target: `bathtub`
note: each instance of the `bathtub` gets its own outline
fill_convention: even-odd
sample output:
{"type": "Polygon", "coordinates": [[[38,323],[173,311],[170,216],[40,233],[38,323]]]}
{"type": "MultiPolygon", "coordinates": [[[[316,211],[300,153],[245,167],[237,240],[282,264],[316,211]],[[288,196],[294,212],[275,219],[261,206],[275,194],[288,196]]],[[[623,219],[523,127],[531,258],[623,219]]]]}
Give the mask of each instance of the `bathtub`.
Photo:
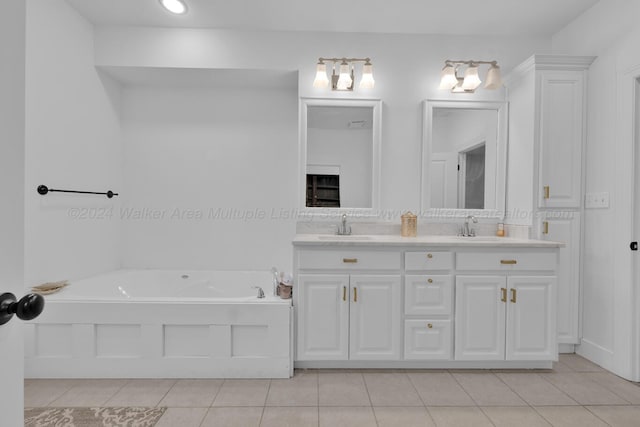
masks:
{"type": "Polygon", "coordinates": [[[273,296],[272,274],[267,271],[188,271],[166,270],[120,270],[102,275],[75,281],[58,293],[46,296],[45,310],[39,318],[25,324],[25,377],[32,378],[287,378],[293,374],[292,351],[292,301],[273,296]],[[265,298],[257,298],[256,285],[264,290],[265,298]]]}

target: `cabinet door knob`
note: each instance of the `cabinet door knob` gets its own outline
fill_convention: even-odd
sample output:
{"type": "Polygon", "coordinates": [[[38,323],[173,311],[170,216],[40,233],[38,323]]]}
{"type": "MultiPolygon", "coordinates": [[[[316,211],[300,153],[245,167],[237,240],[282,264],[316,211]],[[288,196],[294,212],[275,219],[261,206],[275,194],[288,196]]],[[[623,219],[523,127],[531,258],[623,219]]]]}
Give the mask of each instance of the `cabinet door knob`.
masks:
{"type": "Polygon", "coordinates": [[[358,261],[358,259],[356,258],[343,258],[343,263],[357,263],[358,261]]]}
{"type": "Polygon", "coordinates": [[[426,255],[428,256],[427,257],[428,259],[432,259],[433,257],[434,256],[430,253],[426,255]]]}
{"type": "Polygon", "coordinates": [[[431,329],[433,328],[433,325],[430,323],[428,323],[427,326],[430,330],[431,329]]]}
{"type": "Polygon", "coordinates": [[[515,288],[511,288],[511,300],[509,300],[513,303],[516,303],[517,295],[517,290],[515,288]]]}
{"type": "Polygon", "coordinates": [[[431,284],[432,282],[433,284],[433,279],[430,278],[426,281],[431,284]]]}
{"type": "Polygon", "coordinates": [[[501,301],[506,303],[507,299],[507,289],[505,288],[501,288],[501,301]]]}

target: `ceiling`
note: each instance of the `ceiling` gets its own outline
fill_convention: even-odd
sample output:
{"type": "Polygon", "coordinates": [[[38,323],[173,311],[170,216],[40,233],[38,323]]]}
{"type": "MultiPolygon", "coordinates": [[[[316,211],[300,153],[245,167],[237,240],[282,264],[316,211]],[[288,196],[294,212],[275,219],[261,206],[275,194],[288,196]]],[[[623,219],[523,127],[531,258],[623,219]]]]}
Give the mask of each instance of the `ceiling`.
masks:
{"type": "Polygon", "coordinates": [[[595,4],[598,0],[364,0],[324,0],[320,1],[288,0],[186,0],[189,9],[187,15],[177,16],[166,12],[156,0],[66,0],[94,24],[233,29],[242,30],[286,31],[309,31],[473,35],[530,36],[550,36],[595,4]]]}

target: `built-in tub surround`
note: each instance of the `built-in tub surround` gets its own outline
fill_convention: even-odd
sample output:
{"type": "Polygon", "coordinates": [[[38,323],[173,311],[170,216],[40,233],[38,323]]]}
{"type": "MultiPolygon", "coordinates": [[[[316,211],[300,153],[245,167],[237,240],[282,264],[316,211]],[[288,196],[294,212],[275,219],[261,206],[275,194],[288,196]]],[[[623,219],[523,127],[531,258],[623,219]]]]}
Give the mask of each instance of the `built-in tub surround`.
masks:
{"type": "Polygon", "coordinates": [[[122,270],[73,282],[61,292],[46,297],[46,309],[42,316],[25,326],[25,377],[36,378],[289,378],[292,373],[291,346],[291,301],[273,296],[273,277],[271,272],[146,270],[122,270]],[[267,296],[259,299],[256,286],[261,287],[267,296]]]}
{"type": "Polygon", "coordinates": [[[298,234],[294,240],[296,343],[295,365],[299,367],[370,368],[550,368],[558,356],[556,321],[556,273],[558,249],[563,243],[526,239],[504,238],[491,235],[464,237],[453,235],[420,235],[416,237],[402,237],[398,235],[368,235],[298,234]]]}

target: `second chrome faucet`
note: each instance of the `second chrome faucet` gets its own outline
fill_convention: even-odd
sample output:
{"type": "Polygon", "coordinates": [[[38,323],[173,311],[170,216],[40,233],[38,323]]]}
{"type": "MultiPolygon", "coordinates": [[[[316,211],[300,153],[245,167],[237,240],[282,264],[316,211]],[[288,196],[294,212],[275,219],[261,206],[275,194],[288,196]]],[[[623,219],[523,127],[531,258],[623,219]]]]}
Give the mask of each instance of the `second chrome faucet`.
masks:
{"type": "Polygon", "coordinates": [[[351,226],[347,226],[347,215],[346,213],[342,215],[342,219],[340,224],[338,225],[336,233],[338,235],[350,235],[351,233],[351,226]]]}
{"type": "Polygon", "coordinates": [[[461,228],[459,235],[465,237],[475,237],[476,234],[474,229],[470,227],[470,222],[477,223],[478,223],[478,221],[476,217],[472,215],[468,215],[465,220],[464,224],[461,228]]]}

